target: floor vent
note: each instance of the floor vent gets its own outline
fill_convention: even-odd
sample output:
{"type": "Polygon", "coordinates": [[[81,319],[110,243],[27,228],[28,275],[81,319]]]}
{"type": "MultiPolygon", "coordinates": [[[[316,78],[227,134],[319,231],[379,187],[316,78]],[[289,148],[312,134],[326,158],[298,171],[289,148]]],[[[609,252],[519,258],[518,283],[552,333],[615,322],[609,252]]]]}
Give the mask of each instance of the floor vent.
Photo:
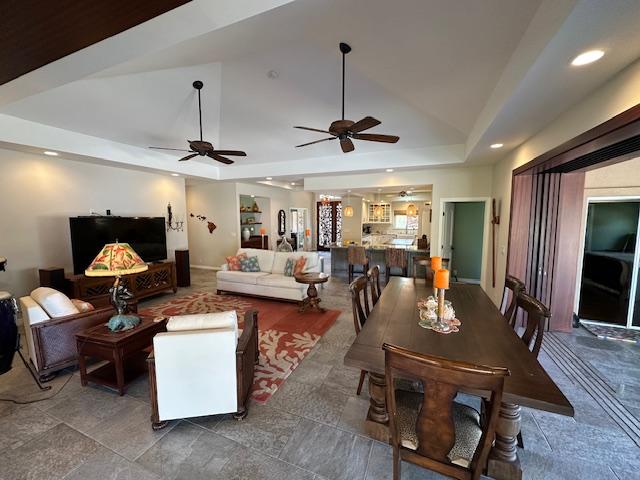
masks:
{"type": "Polygon", "coordinates": [[[582,387],[601,405],[603,409],[620,428],[640,447],[640,422],[619,400],[616,396],[616,392],[602,376],[601,374],[578,356],[564,343],[558,335],[548,331],[543,342],[543,349],[569,379],[582,387]]]}

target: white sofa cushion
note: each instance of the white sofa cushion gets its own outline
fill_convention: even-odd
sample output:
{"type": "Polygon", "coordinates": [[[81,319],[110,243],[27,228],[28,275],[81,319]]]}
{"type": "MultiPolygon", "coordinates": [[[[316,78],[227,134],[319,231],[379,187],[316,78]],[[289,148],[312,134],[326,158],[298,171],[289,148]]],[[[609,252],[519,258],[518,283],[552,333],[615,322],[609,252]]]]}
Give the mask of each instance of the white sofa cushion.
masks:
{"type": "Polygon", "coordinates": [[[224,271],[220,270],[216,274],[217,279],[229,282],[237,283],[250,284],[254,285],[257,283],[257,279],[264,276],[271,275],[266,272],[252,272],[230,271],[224,271]]]}
{"type": "Polygon", "coordinates": [[[297,289],[306,288],[308,285],[301,284],[295,281],[295,277],[287,277],[283,275],[279,274],[271,274],[264,277],[260,277],[257,282],[257,285],[261,286],[265,286],[283,288],[292,288],[297,289]]]}
{"type": "Polygon", "coordinates": [[[307,258],[303,272],[312,272],[319,271],[319,255],[315,252],[276,252],[273,264],[272,273],[277,274],[284,274],[284,269],[288,258],[293,258],[295,261],[301,257],[307,258]]]}
{"type": "Polygon", "coordinates": [[[39,287],[32,291],[30,297],[44,309],[51,318],[61,317],[80,313],[78,309],[68,297],[61,292],[60,292],[48,287],[39,287]]]}
{"type": "Polygon", "coordinates": [[[175,316],[169,317],[166,327],[167,331],[187,331],[192,330],[215,329],[228,328],[237,329],[237,314],[235,310],[230,311],[200,314],[194,314],[175,316]]]}
{"type": "Polygon", "coordinates": [[[272,269],[272,273],[277,274],[284,274],[284,270],[286,263],[289,258],[297,258],[296,252],[275,252],[273,265],[272,269]]]}
{"type": "Polygon", "coordinates": [[[274,261],[274,256],[275,252],[270,250],[255,249],[249,248],[242,248],[238,250],[237,254],[242,253],[246,253],[248,257],[258,257],[258,261],[261,271],[264,272],[271,273],[274,261]]]}

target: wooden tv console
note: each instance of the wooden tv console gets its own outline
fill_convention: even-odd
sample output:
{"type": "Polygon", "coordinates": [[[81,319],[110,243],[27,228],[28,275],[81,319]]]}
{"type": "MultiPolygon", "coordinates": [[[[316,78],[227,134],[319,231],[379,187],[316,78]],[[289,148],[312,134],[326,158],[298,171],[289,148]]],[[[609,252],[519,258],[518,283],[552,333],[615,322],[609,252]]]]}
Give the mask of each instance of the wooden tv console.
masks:
{"type": "MultiPolygon", "coordinates": [[[[144,272],[123,276],[122,280],[126,285],[129,291],[134,295],[137,300],[169,290],[177,292],[176,270],[175,263],[171,261],[166,262],[154,263],[149,264],[148,270],[144,272]]],[[[114,277],[88,277],[84,275],[66,275],[66,280],[68,283],[68,295],[72,298],[83,299],[108,294],[110,289],[113,285],[114,281],[114,277]]]]}

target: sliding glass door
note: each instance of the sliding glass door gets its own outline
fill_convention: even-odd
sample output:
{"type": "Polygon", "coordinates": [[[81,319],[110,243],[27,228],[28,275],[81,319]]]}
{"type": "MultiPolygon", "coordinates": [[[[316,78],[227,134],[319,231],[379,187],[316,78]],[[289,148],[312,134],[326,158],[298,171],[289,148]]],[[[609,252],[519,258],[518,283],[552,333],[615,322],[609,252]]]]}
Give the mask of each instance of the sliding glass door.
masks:
{"type": "Polygon", "coordinates": [[[638,291],[639,258],[638,239],[638,230],[640,223],[640,199],[628,198],[592,199],[588,205],[580,292],[579,315],[582,320],[629,328],[640,328],[640,295],[638,291]]]}

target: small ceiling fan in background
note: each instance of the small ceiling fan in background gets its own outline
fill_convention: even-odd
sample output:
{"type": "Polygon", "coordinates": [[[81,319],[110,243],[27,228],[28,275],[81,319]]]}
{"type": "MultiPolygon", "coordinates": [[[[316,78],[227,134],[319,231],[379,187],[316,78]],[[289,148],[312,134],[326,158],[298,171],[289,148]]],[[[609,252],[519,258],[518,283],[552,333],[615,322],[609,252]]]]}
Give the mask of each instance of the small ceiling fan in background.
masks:
{"type": "Polygon", "coordinates": [[[345,56],[351,51],[351,47],[345,43],[340,43],[339,47],[342,54],[342,119],[332,122],[328,130],[319,129],[300,126],[295,126],[294,128],[328,134],[332,136],[327,138],[295,146],[302,147],[330,140],[340,140],[340,144],[343,152],[348,153],[355,149],[352,139],[370,141],[389,143],[395,143],[399,140],[399,136],[361,133],[382,123],[369,115],[357,122],[349,120],[345,120],[345,56]]]}
{"type": "Polygon", "coordinates": [[[189,150],[172,148],[152,147],[148,148],[159,150],[167,150],[176,151],[187,152],[191,153],[178,161],[185,161],[197,156],[206,156],[225,164],[233,164],[234,161],[224,156],[246,156],[245,151],[227,150],[216,150],[211,143],[203,140],[202,131],[202,120],[201,97],[200,91],[203,87],[203,82],[199,81],[193,82],[193,86],[198,92],[199,127],[200,131],[200,140],[193,141],[187,140],[190,146],[189,150]]]}

